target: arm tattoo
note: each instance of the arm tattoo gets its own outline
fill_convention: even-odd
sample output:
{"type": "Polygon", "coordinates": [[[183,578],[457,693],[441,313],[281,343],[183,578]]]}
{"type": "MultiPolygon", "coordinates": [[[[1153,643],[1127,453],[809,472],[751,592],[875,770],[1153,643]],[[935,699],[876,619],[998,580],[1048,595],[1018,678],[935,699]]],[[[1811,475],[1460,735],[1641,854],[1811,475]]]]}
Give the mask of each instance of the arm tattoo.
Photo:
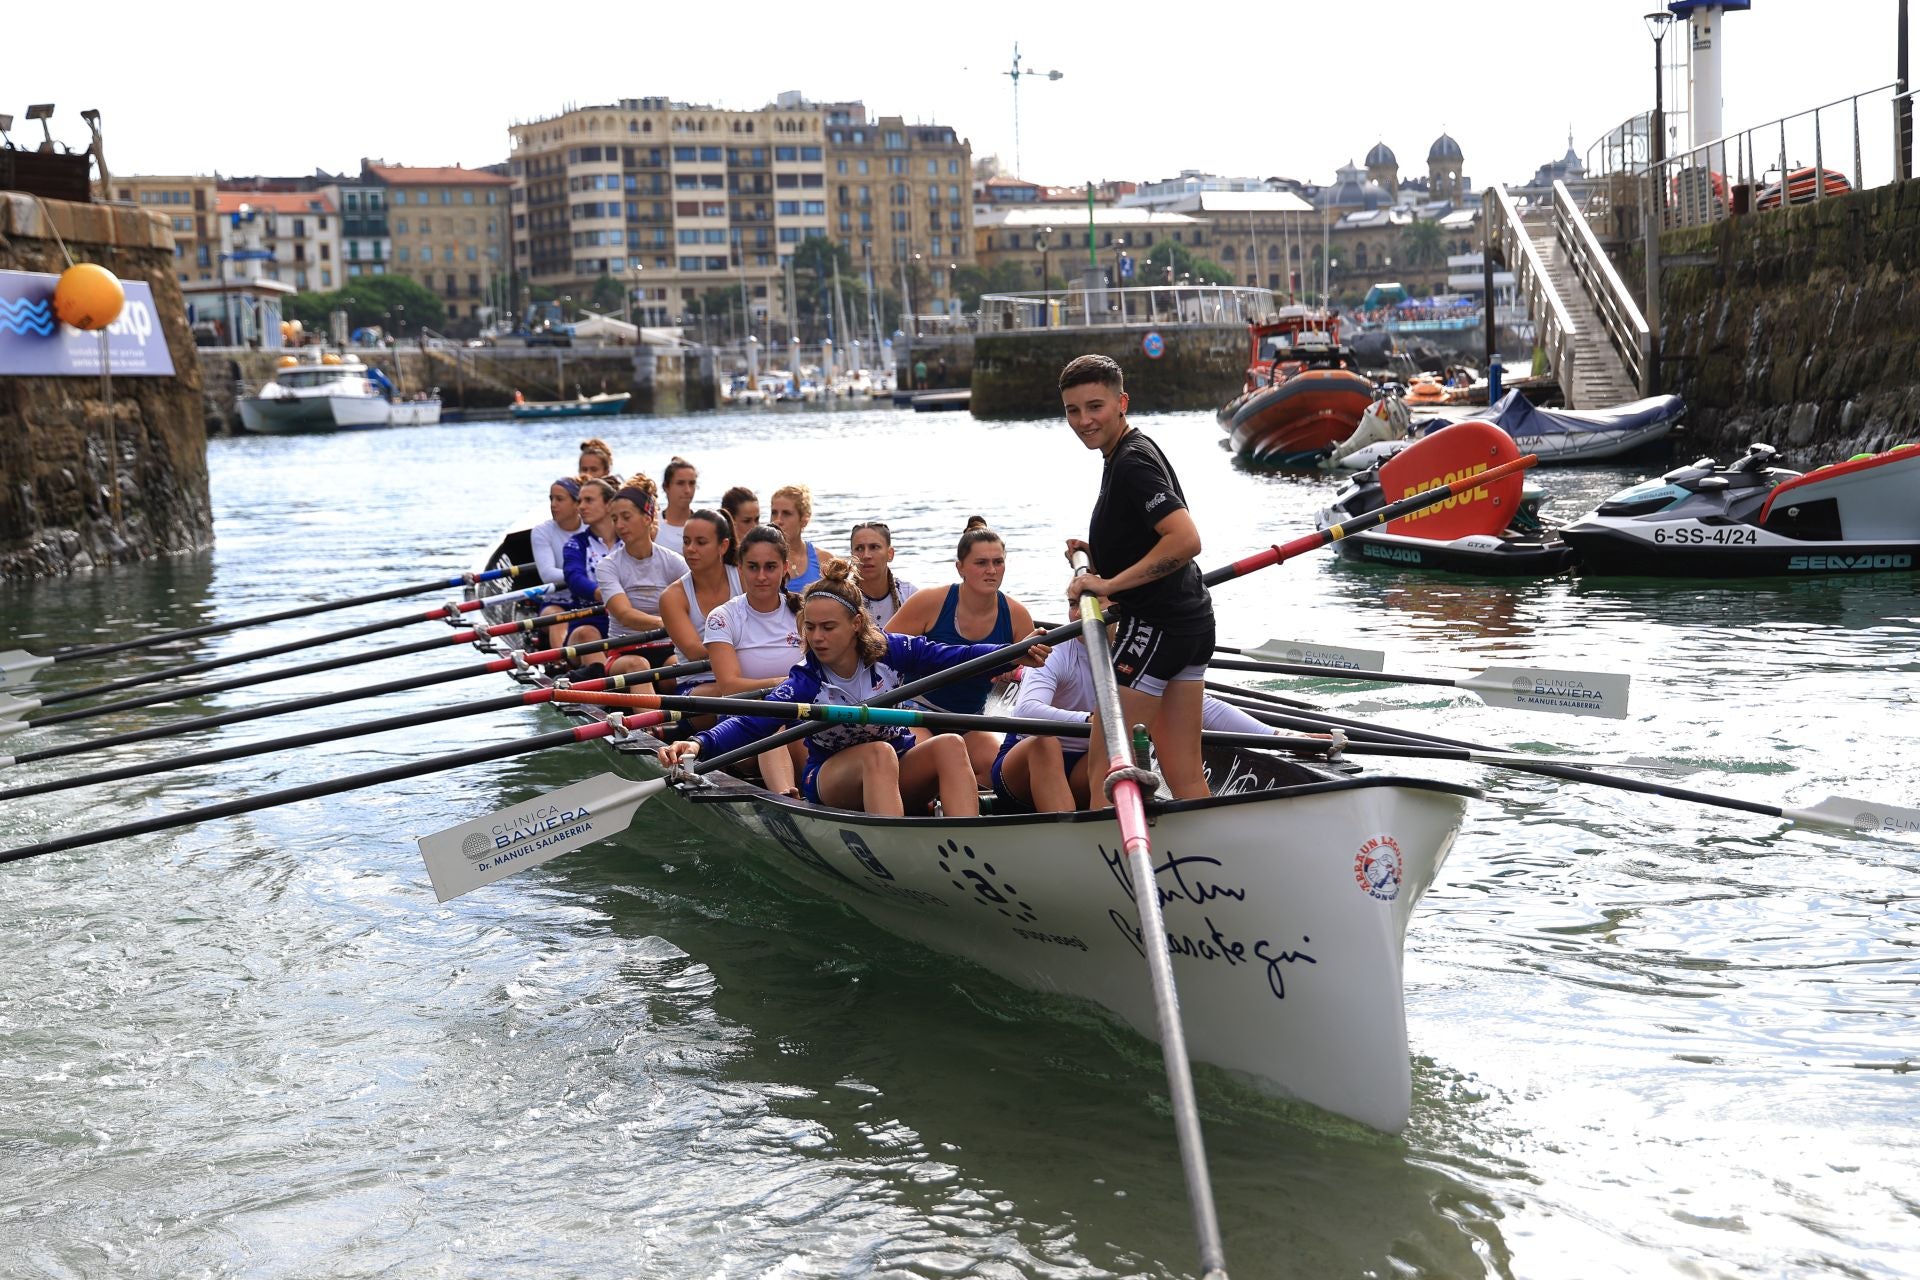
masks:
{"type": "Polygon", "coordinates": [[[1170,575],[1182,568],[1186,562],[1178,558],[1172,557],[1164,557],[1146,567],[1145,572],[1149,580],[1157,580],[1170,575]]]}

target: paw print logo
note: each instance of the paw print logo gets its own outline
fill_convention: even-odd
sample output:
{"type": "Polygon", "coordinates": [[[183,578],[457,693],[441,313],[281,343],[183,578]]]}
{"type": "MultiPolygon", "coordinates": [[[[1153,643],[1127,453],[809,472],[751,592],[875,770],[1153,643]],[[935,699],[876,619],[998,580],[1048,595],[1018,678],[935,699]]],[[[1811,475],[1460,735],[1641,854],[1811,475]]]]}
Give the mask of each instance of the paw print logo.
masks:
{"type": "Polygon", "coordinates": [[[1024,923],[1032,923],[1038,917],[1029,904],[1019,899],[1017,889],[1000,878],[993,864],[983,859],[971,848],[951,839],[936,847],[941,871],[949,875],[953,885],[964,893],[970,893],[976,903],[996,909],[1002,916],[1024,923]]]}

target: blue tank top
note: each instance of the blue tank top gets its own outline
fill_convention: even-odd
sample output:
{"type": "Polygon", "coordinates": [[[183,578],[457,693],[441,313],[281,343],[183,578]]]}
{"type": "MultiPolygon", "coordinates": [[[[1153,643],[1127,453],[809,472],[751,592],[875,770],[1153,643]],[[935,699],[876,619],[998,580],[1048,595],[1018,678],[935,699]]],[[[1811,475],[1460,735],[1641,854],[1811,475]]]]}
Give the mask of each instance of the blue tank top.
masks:
{"type": "Polygon", "coordinates": [[[807,544],[807,558],[805,571],[799,576],[788,580],[788,589],[797,593],[807,585],[819,579],[820,575],[820,565],[818,547],[812,544],[807,544]]]}
{"type": "MultiPolygon", "coordinates": [[[[1004,593],[997,593],[997,610],[994,626],[985,637],[968,637],[959,632],[956,618],[959,586],[949,588],[937,620],[925,634],[930,639],[954,645],[989,643],[1002,646],[1012,643],[1014,636],[1008,600],[1004,593]]],[[[921,694],[921,700],[936,708],[956,713],[979,714],[983,712],[992,687],[991,677],[971,677],[921,694]]]]}

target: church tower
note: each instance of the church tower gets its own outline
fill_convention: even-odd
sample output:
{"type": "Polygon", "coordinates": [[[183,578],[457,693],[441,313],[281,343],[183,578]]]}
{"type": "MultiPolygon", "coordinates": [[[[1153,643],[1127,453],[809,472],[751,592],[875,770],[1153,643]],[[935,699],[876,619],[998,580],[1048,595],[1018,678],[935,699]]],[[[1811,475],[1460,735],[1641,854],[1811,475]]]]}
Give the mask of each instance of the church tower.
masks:
{"type": "Polygon", "coordinates": [[[1431,145],[1427,158],[1431,199],[1448,200],[1459,206],[1465,200],[1464,156],[1459,144],[1445,131],[1431,145]]]}
{"type": "Polygon", "coordinates": [[[1390,201],[1398,201],[1398,168],[1396,154],[1381,140],[1368,152],[1365,161],[1368,180],[1381,186],[1388,194],[1390,201]]]}

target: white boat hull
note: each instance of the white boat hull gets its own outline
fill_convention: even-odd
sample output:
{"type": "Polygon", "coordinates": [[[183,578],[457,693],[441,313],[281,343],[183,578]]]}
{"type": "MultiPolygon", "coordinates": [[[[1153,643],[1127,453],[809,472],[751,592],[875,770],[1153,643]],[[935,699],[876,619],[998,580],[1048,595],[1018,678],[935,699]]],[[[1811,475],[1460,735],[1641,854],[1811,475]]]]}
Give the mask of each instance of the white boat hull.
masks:
{"type": "MultiPolygon", "coordinates": [[[[1264,793],[1245,775],[1214,780],[1214,800],[1166,807],[1153,822],[1154,860],[1190,1054],[1266,1092],[1299,1100],[1391,1133],[1405,1127],[1411,1104],[1411,1078],[1402,987],[1403,939],[1413,907],[1434,878],[1460,827],[1468,789],[1404,779],[1338,780],[1264,793]]],[[[1156,1037],[1153,1003],[1124,855],[1111,817],[1088,813],[969,819],[890,819],[802,805],[732,781],[681,802],[692,818],[730,843],[747,833],[745,847],[809,886],[831,895],[887,931],[963,958],[1031,990],[1092,1001],[1149,1038],[1156,1037]]],[[[633,776],[658,775],[650,755],[629,748],[616,753],[633,776]]]]}
{"type": "Polygon", "coordinates": [[[278,396],[274,397],[243,397],[238,404],[244,429],[257,434],[291,434],[400,426],[437,425],[442,407],[438,399],[390,402],[379,396],[333,395],[278,396]]]}

